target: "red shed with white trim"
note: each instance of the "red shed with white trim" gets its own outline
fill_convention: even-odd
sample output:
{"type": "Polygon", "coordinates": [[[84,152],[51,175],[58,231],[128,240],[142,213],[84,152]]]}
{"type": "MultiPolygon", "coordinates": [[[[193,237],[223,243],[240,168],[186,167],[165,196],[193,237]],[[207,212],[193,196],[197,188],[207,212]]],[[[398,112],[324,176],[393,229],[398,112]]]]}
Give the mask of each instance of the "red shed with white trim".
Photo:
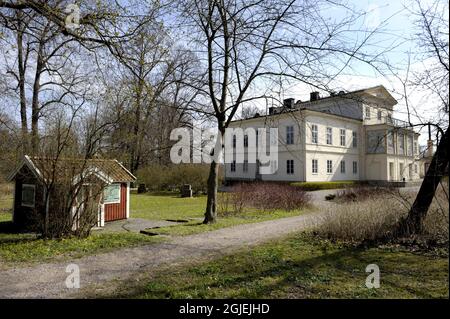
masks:
{"type": "MultiPolygon", "coordinates": [[[[136,180],[135,176],[116,160],[96,159],[80,160],[82,159],[59,159],[56,164],[62,167],[74,167],[83,163],[83,170],[82,174],[87,174],[92,175],[102,180],[104,187],[102,194],[99,198],[98,226],[104,226],[105,222],[130,218],[130,184],[136,180]]],[[[48,159],[25,156],[23,160],[20,164],[9,177],[9,181],[15,181],[14,201],[13,208],[13,220],[16,225],[20,227],[27,227],[31,220],[31,216],[33,216],[45,214],[45,206],[44,199],[45,189],[43,181],[51,178],[39,167],[44,167],[44,162],[49,160],[48,159]]]]}

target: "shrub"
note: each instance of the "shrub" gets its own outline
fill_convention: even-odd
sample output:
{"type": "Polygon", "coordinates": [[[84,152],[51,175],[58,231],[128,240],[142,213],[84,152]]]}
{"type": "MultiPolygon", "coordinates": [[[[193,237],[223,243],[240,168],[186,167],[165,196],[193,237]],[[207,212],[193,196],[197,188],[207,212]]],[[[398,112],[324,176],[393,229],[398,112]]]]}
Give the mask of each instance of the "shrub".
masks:
{"type": "Polygon", "coordinates": [[[291,185],[302,189],[306,191],[326,190],[327,189],[339,189],[349,187],[351,187],[355,185],[361,184],[361,182],[353,181],[336,181],[334,182],[297,182],[291,183],[291,185]]]}
{"type": "Polygon", "coordinates": [[[233,213],[237,214],[242,212],[244,208],[255,208],[264,211],[279,210],[277,209],[289,211],[303,208],[309,204],[310,200],[310,196],[303,190],[288,184],[266,183],[244,183],[233,186],[230,193],[219,194],[218,208],[220,213],[225,214],[233,213]]]}
{"type": "MultiPolygon", "coordinates": [[[[363,200],[355,202],[345,202],[331,206],[323,215],[319,216],[316,222],[315,233],[319,236],[328,239],[357,243],[365,241],[388,240],[393,239],[392,236],[393,231],[400,219],[407,214],[415,198],[415,194],[395,192],[389,194],[385,193],[382,199],[378,196],[373,194],[369,195],[363,200]]],[[[447,191],[440,187],[425,219],[425,234],[421,234],[423,238],[430,241],[448,242],[449,232],[449,211],[447,191]]]]}
{"type": "Polygon", "coordinates": [[[388,195],[396,192],[393,188],[379,187],[375,187],[358,185],[354,187],[348,187],[344,189],[337,191],[334,198],[336,201],[343,202],[359,201],[364,200],[369,198],[378,197],[384,195],[388,195]]]}

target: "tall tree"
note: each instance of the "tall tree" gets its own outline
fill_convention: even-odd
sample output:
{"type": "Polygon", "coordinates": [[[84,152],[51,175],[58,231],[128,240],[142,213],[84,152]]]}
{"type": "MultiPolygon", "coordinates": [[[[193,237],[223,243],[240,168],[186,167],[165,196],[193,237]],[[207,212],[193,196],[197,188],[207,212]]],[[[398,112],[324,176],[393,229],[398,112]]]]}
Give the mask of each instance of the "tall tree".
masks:
{"type": "Polygon", "coordinates": [[[412,89],[427,93],[428,101],[437,101],[437,116],[433,122],[421,123],[416,125],[431,125],[437,130],[437,135],[441,137],[415,200],[407,216],[400,221],[397,230],[397,236],[408,236],[423,233],[424,221],[435,194],[436,190],[449,167],[449,150],[450,146],[448,129],[449,119],[449,43],[448,32],[449,28],[448,11],[448,3],[437,1],[432,2],[425,6],[424,1],[416,0],[411,4],[411,14],[416,17],[417,34],[413,40],[418,45],[418,60],[427,62],[424,71],[415,73],[407,83],[412,89]]]}
{"type": "MultiPolygon", "coordinates": [[[[376,30],[357,30],[355,24],[362,14],[330,1],[313,0],[303,1],[254,0],[250,1],[237,0],[182,1],[180,16],[175,20],[180,23],[177,28],[186,32],[181,36],[196,48],[196,54],[202,63],[203,75],[191,84],[200,92],[203,106],[200,112],[209,113],[216,123],[218,132],[222,136],[242,105],[249,101],[265,97],[277,82],[300,81],[316,87],[325,88],[332,79],[350,64],[351,60],[368,61],[372,58],[362,50],[376,30]],[[327,15],[326,10],[333,9],[343,12],[344,17],[340,21],[327,15]],[[357,40],[349,40],[349,33],[354,36],[360,31],[362,36],[357,40]]],[[[215,223],[217,216],[216,212],[219,164],[212,160],[208,182],[208,195],[204,223],[215,223]]]]}

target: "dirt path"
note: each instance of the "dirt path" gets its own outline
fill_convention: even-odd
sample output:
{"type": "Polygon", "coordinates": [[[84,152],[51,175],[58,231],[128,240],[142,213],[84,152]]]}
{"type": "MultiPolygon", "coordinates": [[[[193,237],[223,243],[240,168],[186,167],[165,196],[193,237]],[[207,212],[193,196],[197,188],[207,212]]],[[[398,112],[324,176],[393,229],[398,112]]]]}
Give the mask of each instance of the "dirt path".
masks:
{"type": "Polygon", "coordinates": [[[71,262],[79,266],[81,289],[67,289],[65,282],[67,277],[66,268],[70,262],[42,264],[26,268],[11,269],[0,272],[0,298],[60,298],[69,297],[73,294],[83,294],[83,287],[87,288],[92,285],[99,286],[113,280],[123,280],[130,276],[146,272],[156,271],[160,266],[219,256],[249,246],[255,245],[293,232],[305,229],[317,219],[317,213],[257,223],[241,225],[183,237],[177,237],[167,242],[139,247],[122,249],[107,253],[89,256],[74,260],[71,262]]]}

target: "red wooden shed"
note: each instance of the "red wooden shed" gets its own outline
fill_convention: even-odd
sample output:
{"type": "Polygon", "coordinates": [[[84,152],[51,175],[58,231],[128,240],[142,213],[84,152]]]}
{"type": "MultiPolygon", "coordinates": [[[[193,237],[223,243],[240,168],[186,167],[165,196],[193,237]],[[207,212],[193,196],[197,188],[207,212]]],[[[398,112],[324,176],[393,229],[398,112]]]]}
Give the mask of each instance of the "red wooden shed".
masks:
{"type": "MultiPolygon", "coordinates": [[[[136,180],[135,176],[116,160],[98,159],[90,159],[86,160],[76,159],[58,159],[57,165],[64,167],[73,167],[83,162],[83,170],[82,174],[90,174],[102,180],[104,187],[98,203],[98,226],[102,227],[107,222],[129,218],[130,210],[130,184],[136,180]]],[[[26,228],[32,221],[30,216],[42,215],[45,210],[44,195],[45,190],[43,180],[47,180],[50,178],[41,167],[45,167],[45,162],[49,159],[25,156],[23,160],[9,177],[9,181],[15,181],[14,201],[13,212],[13,221],[17,226],[26,228]]]]}

